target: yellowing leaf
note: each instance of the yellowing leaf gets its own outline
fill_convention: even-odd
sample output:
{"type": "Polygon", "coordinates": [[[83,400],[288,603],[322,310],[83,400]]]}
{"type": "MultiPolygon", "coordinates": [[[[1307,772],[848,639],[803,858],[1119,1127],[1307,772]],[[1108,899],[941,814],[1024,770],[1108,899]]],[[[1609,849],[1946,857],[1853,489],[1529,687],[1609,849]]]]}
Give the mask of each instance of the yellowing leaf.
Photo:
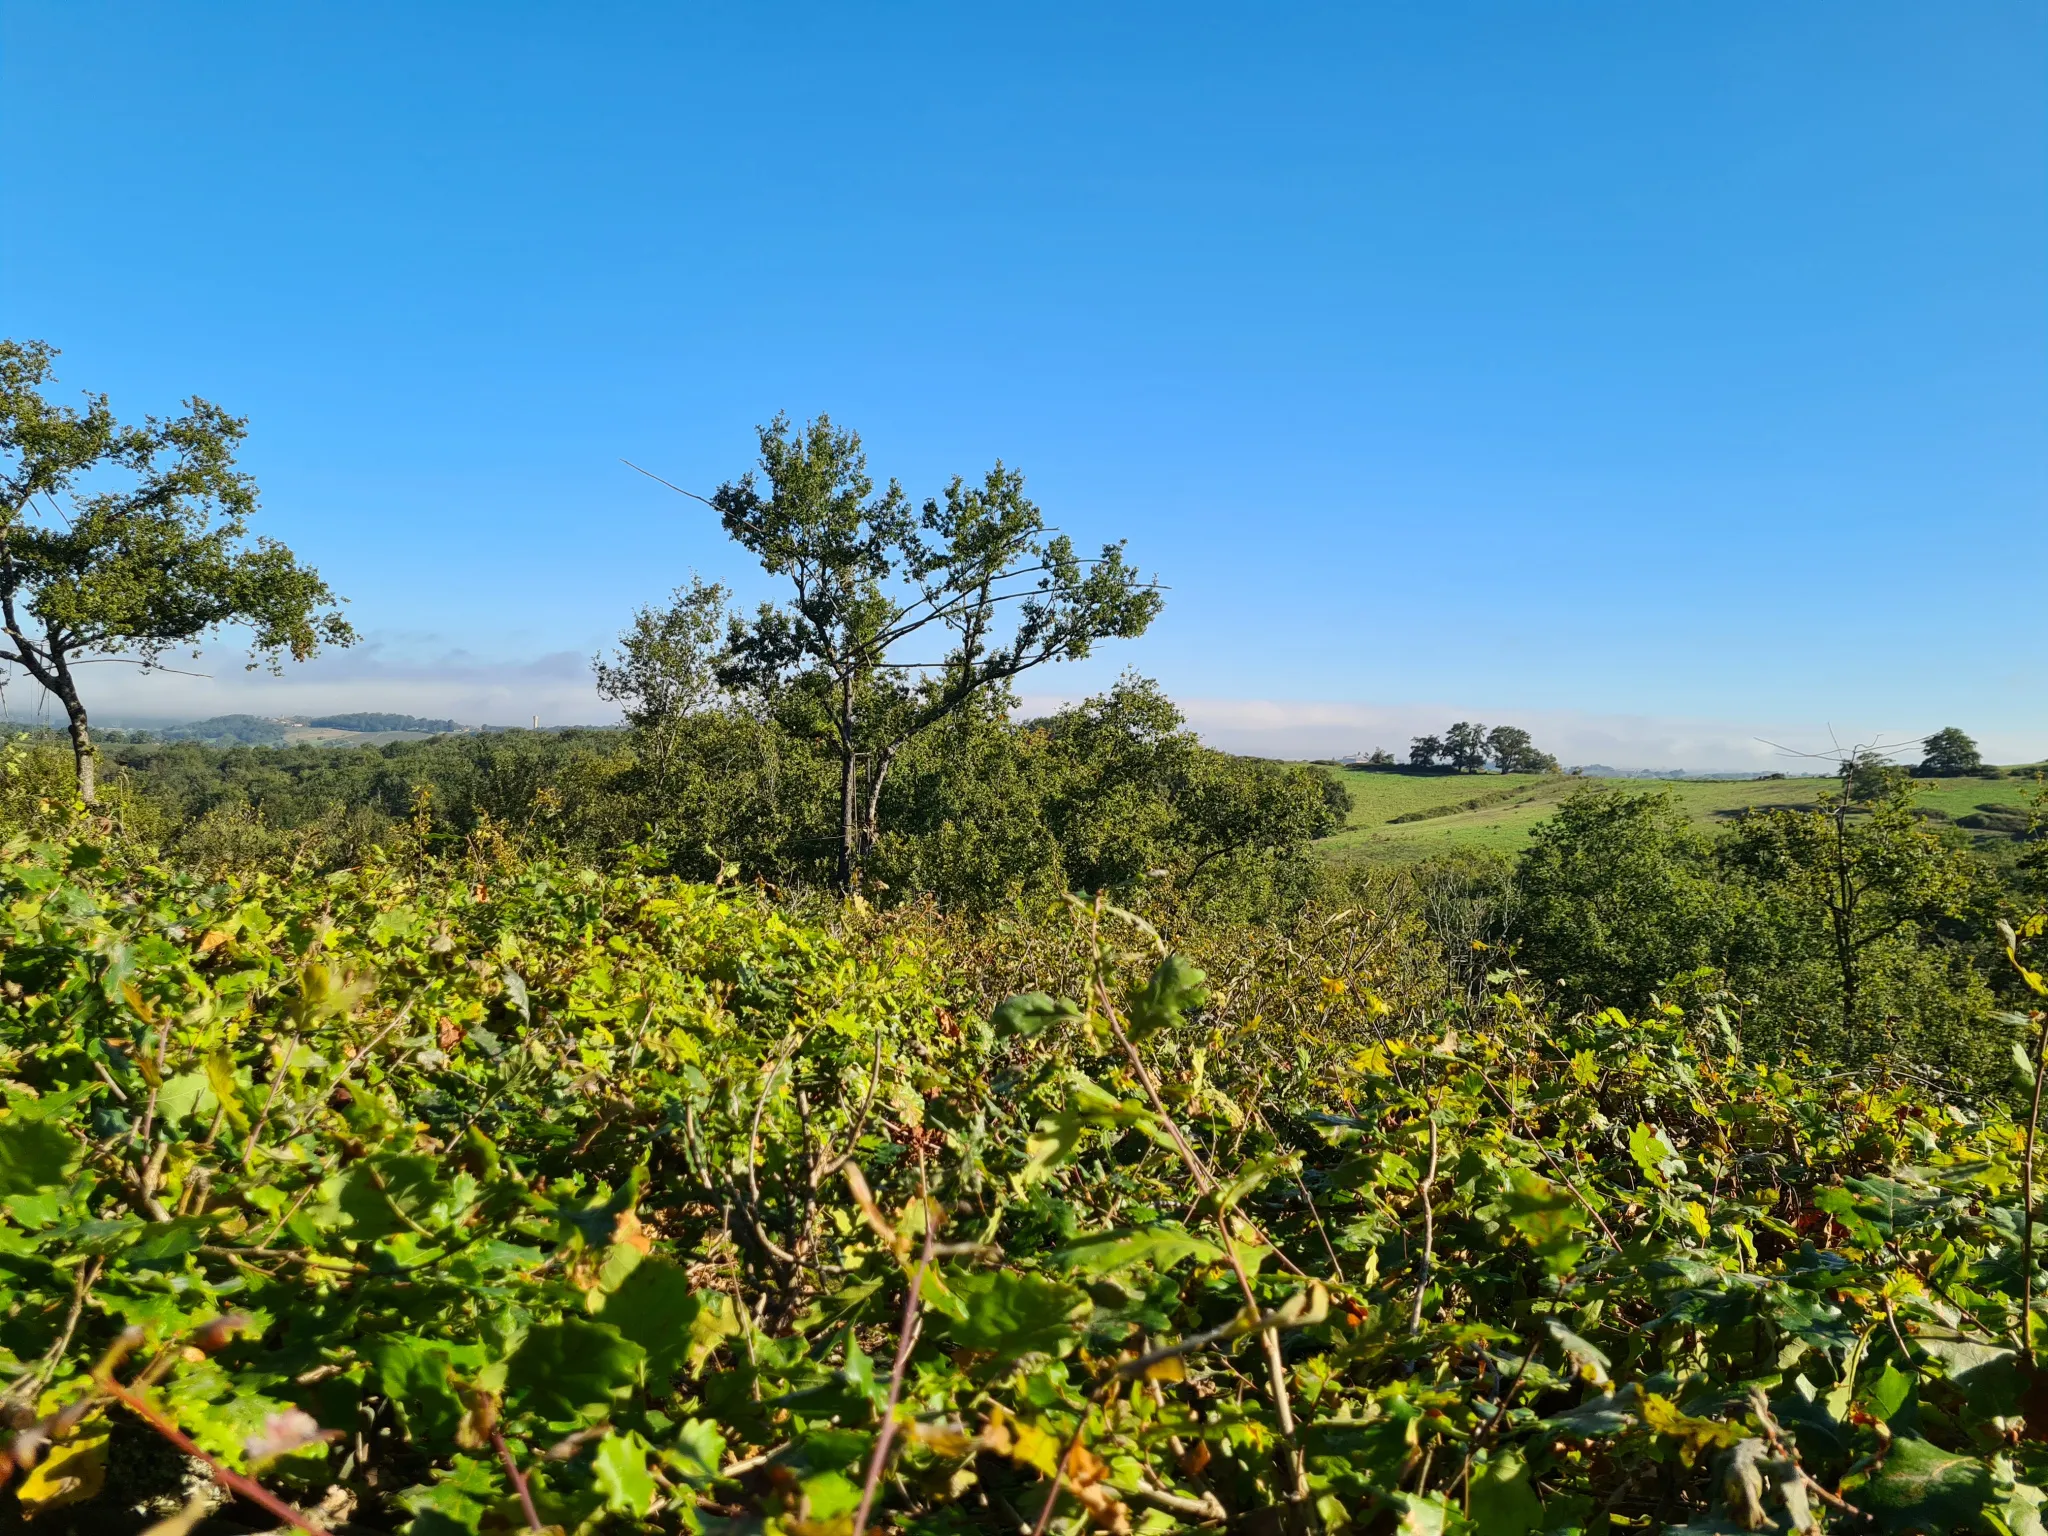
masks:
{"type": "Polygon", "coordinates": [[[1658,1434],[1680,1441],[1680,1458],[1684,1465],[1691,1466],[1701,1452],[1731,1447],[1748,1436],[1748,1430],[1741,1424],[1694,1417],[1686,1414],[1667,1398],[1653,1393],[1646,1398],[1643,1409],[1643,1422],[1658,1434]]]}
{"type": "Polygon", "coordinates": [[[49,1509],[90,1500],[100,1492],[104,1481],[109,1432],[103,1428],[94,1434],[81,1436],[54,1445],[27,1475],[17,1491],[24,1514],[31,1517],[49,1509]]]}
{"type": "Polygon", "coordinates": [[[948,1459],[964,1458],[975,1450],[977,1442],[957,1421],[946,1420],[933,1422],[913,1421],[909,1426],[909,1435],[941,1457],[948,1459]]]}
{"type": "Polygon", "coordinates": [[[1060,1450],[1060,1440],[1033,1424],[1020,1422],[1013,1433],[1013,1443],[1009,1455],[1018,1464],[1033,1467],[1049,1477],[1054,1475],[1060,1450]]]}
{"type": "Polygon", "coordinates": [[[1351,1064],[1352,1070],[1382,1077],[1390,1076],[1390,1065],[1385,1046],[1376,1042],[1368,1046],[1355,1057],[1351,1064]]]}
{"type": "Polygon", "coordinates": [[[1164,1382],[1177,1382],[1186,1380],[1186,1371],[1183,1356],[1174,1355],[1159,1361],[1146,1369],[1145,1380],[1164,1382]]]}
{"type": "Polygon", "coordinates": [[[232,1060],[225,1051],[215,1051],[208,1056],[205,1063],[205,1071],[208,1084],[225,1110],[230,1123],[239,1129],[247,1129],[250,1122],[242,1103],[232,1060]]]}

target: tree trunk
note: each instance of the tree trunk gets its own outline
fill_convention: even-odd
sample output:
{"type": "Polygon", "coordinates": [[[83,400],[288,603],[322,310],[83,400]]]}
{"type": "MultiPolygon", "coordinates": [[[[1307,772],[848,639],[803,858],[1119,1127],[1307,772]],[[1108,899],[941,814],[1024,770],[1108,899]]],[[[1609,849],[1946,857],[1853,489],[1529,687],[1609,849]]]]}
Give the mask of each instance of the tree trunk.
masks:
{"type": "Polygon", "coordinates": [[[89,807],[96,804],[95,756],[90,737],[87,712],[76,691],[69,669],[60,653],[53,658],[57,694],[67,713],[68,729],[74,751],[77,785],[82,802],[89,807]]]}
{"type": "Polygon", "coordinates": [[[858,753],[856,748],[852,678],[848,676],[841,683],[842,717],[840,735],[842,762],[841,800],[842,820],[837,882],[842,892],[853,890],[858,859],[859,817],[858,753]]]}
{"type": "Polygon", "coordinates": [[[877,845],[879,830],[879,807],[884,785],[893,762],[894,748],[875,755],[872,761],[871,778],[864,801],[859,836],[859,851],[863,859],[877,845]]]}

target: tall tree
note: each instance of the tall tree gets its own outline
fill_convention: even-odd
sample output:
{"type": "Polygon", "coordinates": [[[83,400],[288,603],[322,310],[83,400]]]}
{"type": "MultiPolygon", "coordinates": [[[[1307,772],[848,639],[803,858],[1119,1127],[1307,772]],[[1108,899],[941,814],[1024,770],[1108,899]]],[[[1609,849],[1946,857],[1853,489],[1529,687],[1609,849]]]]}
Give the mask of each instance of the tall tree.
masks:
{"type": "MultiPolygon", "coordinates": [[[[1966,847],[1930,827],[1914,810],[1914,785],[1904,773],[1862,752],[1845,766],[1842,791],[1821,796],[1818,809],[1779,809],[1746,816],[1720,849],[1727,868],[1750,885],[1826,955],[1839,1002],[1839,1018],[1850,1050],[1867,1052],[1876,1046],[1871,1030],[1887,1010],[1871,1003],[1872,980],[1884,972],[1887,947],[1933,932],[1977,899],[1983,868],[1966,847]]],[[[1798,949],[1780,944],[1783,954],[1798,949]]]]}
{"type": "Polygon", "coordinates": [[[1569,1004],[1601,1003],[1639,1011],[1667,981],[1703,965],[1723,963],[1737,903],[1716,878],[1711,837],[1693,825],[1672,794],[1666,790],[1638,793],[1593,785],[1567,798],[1554,816],[1539,824],[1518,862],[1517,881],[1522,901],[1515,919],[1522,960],[1544,979],[1559,986],[1569,1004]]]}
{"type": "Polygon", "coordinates": [[[624,717],[648,770],[649,786],[658,802],[667,789],[688,720],[717,701],[722,692],[716,675],[729,618],[727,589],[693,576],[690,586],[676,590],[667,608],[641,608],[610,658],[597,657],[593,664],[597,692],[602,698],[622,704],[624,717]]]}
{"type": "Polygon", "coordinates": [[[1928,776],[1965,776],[1982,772],[1983,762],[1977,743],[1958,727],[1950,726],[1933,733],[1923,741],[1924,758],[1917,771],[1928,776]]]}
{"type": "Polygon", "coordinates": [[[1554,773],[1560,771],[1556,758],[1537,749],[1529,732],[1519,727],[1497,726],[1486,734],[1486,752],[1501,773],[1554,773]]]}
{"type": "Polygon", "coordinates": [[[115,418],[104,395],[86,394],[83,410],[45,399],[57,352],[45,343],[0,341],[0,616],[5,616],[0,658],[19,667],[59,701],[66,712],[81,799],[95,799],[94,756],[87,708],[77,684],[80,665],[120,660],[153,670],[168,652],[234,624],[250,631],[252,665],[306,659],[322,644],[347,645],[355,639],[325,582],[276,541],[246,533],[259,502],[254,482],[234,465],[246,422],[195,396],[179,416],[125,426],[115,418]]]}
{"type": "Polygon", "coordinates": [[[1445,734],[1443,745],[1445,757],[1449,765],[1458,772],[1471,773],[1480,772],[1486,765],[1488,757],[1487,731],[1484,726],[1471,722],[1458,722],[1450,727],[1445,734]]]}
{"type": "Polygon", "coordinates": [[[794,589],[788,603],[764,603],[753,620],[732,623],[723,680],[810,710],[840,757],[839,881],[850,887],[878,833],[883,786],[904,745],[1032,667],[1086,656],[1098,640],[1140,636],[1161,608],[1161,594],[1126,562],[1120,542],[1085,560],[1064,535],[1049,535],[1039,509],[1024,495],[1022,475],[998,463],[977,486],[958,477],[916,511],[896,481],[877,492],[858,437],[821,417],[797,431],[780,415],[758,433],[765,490],[750,473],[709,497],[730,536],[794,589]]]}
{"type": "Polygon", "coordinates": [[[1426,735],[1413,738],[1409,750],[1409,763],[1413,766],[1423,768],[1434,767],[1445,754],[1444,742],[1436,736],[1426,735]]]}

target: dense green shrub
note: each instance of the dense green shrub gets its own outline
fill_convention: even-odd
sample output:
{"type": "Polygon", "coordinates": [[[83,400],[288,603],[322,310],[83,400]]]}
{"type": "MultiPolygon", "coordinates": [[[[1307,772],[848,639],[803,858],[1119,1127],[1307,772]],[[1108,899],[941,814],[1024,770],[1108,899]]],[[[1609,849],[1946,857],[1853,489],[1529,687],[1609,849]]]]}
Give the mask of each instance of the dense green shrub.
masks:
{"type": "Polygon", "coordinates": [[[2038,1531],[2048,1472],[2026,1300],[2040,1301],[2022,1132],[1994,1102],[1952,1101],[1914,1081],[1755,1065],[1734,1055],[1725,996],[1647,1013],[1551,1016],[1510,966],[1465,992],[1411,914],[1300,908],[1290,926],[1193,925],[1172,954],[1110,907],[999,922],[853,903],[803,920],[752,891],[527,860],[486,837],[317,877],[208,880],[77,834],[0,856],[0,1366],[10,1419],[4,1500],[46,1529],[133,1529],[183,1506],[246,1525],[302,1516],[424,1536],[521,1529],[1014,1531],[1048,1513],[1057,1528],[1585,1531],[1597,1528],[2038,1531]],[[149,1444],[187,1435],[206,1475],[149,1444]]]}
{"type": "Polygon", "coordinates": [[[1571,1001],[1640,1009],[1709,973],[1743,1000],[1744,1039],[1752,1050],[1782,1061],[1801,1051],[1854,1064],[1889,1056],[1947,1073],[1956,1084],[1991,1085],[2003,1075],[2011,1031],[1990,978],[2004,970],[1985,938],[2013,905],[1994,868],[1950,831],[1917,814],[1911,781],[1875,764],[1814,808],[1751,813],[1718,835],[1693,827],[1668,795],[1590,788],[1568,799],[1519,861],[1512,932],[1523,962],[1571,1001]]]}
{"type": "Polygon", "coordinates": [[[1641,1010],[1668,979],[1725,961],[1738,916],[1737,902],[1718,876],[1711,837],[1693,828],[1669,793],[1595,789],[1583,790],[1564,802],[1555,818],[1540,825],[1518,871],[1521,904],[1516,929],[1527,964],[1571,999],[1641,1010]]]}

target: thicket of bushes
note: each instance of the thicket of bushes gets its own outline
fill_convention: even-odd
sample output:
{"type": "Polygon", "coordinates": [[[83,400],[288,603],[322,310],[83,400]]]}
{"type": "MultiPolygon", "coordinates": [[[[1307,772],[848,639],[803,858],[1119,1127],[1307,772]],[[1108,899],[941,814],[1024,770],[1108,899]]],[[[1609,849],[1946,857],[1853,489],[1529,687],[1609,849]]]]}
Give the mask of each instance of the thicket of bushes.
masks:
{"type": "MultiPolygon", "coordinates": [[[[188,744],[116,744],[102,750],[122,824],[199,868],[296,867],[315,872],[351,866],[416,822],[443,843],[487,831],[596,863],[631,855],[675,872],[710,879],[726,864],[787,891],[829,887],[839,846],[839,759],[826,741],[769,710],[732,705],[692,710],[638,731],[502,732],[370,748],[214,749],[188,744]]],[[[929,897],[955,909],[989,910],[1078,890],[1108,889],[1122,896],[1169,886],[1246,913],[1273,912],[1298,899],[1314,876],[1309,844],[1342,823],[1347,794],[1310,766],[1241,759],[1202,747],[1155,684],[1127,677],[1106,693],[1041,719],[1012,725],[994,706],[963,711],[903,749],[883,790],[882,831],[863,872],[868,894],[929,897]]]]}
{"type": "Polygon", "coordinates": [[[2027,1098],[1931,1089],[1892,1043],[1854,1072],[1744,1049],[1738,999],[1707,989],[1630,1014],[1552,1008],[1541,984],[1480,937],[1507,898],[1487,865],[1370,874],[1344,907],[1311,900],[1264,925],[1177,914],[1173,942],[1104,902],[970,918],[918,903],[786,905],[758,888],[528,858],[486,826],[454,846],[403,835],[352,869],[194,875],[38,804],[19,770],[6,809],[51,819],[0,851],[0,1343],[8,1500],[46,1531],[304,1522],[435,1536],[494,1531],[1157,1531],[2039,1531],[2048,1471],[2027,1098]]]}

